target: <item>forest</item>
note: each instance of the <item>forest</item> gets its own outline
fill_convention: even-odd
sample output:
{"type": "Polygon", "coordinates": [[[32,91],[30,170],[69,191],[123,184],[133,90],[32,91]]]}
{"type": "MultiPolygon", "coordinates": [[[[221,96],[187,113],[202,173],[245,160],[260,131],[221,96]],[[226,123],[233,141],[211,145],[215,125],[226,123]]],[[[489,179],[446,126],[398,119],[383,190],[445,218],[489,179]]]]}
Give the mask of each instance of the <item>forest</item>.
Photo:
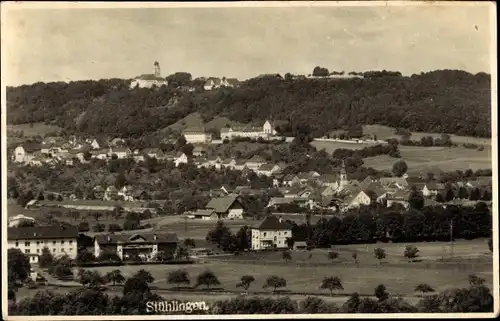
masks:
{"type": "Polygon", "coordinates": [[[129,89],[129,80],[113,79],[108,80],[41,83],[7,88],[7,123],[12,124],[43,122],[60,126],[68,133],[119,135],[126,138],[136,138],[155,133],[197,110],[207,122],[218,116],[242,123],[263,123],[266,119],[285,120],[287,124],[277,129],[284,135],[295,136],[304,125],[309,127],[312,137],[327,135],[331,130],[351,128],[363,124],[380,124],[414,131],[431,132],[481,137],[491,137],[491,102],[490,75],[483,73],[473,74],[457,70],[438,70],[409,76],[402,76],[396,72],[381,73],[377,76],[345,79],[325,78],[298,78],[286,73],[285,77],[268,76],[253,78],[243,82],[238,88],[223,88],[204,92],[200,78],[192,80],[188,73],[178,73],[169,76],[171,81],[170,85],[149,89],[143,88],[129,89]],[[182,81],[174,81],[176,74],[182,74],[182,81]],[[186,86],[195,87],[194,91],[185,90],[186,86]]]}

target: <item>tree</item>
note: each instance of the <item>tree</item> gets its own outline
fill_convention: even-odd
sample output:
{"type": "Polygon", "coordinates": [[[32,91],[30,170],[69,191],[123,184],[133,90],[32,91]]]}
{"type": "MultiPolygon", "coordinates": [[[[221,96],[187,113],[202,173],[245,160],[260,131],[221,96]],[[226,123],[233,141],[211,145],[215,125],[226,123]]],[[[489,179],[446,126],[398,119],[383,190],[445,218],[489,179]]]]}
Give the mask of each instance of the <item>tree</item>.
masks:
{"type": "Polygon", "coordinates": [[[327,68],[324,68],[317,66],[313,69],[313,71],[312,75],[318,77],[325,77],[329,76],[329,72],[327,68]]]}
{"type": "Polygon", "coordinates": [[[39,258],[39,266],[42,268],[47,268],[53,264],[54,260],[54,258],[52,254],[48,248],[46,247],[44,247],[41,252],[41,254],[39,258]]]}
{"type": "Polygon", "coordinates": [[[18,249],[8,249],[8,261],[7,265],[8,269],[8,282],[11,286],[19,282],[23,282],[28,278],[31,267],[28,257],[18,249]]]}
{"type": "Polygon", "coordinates": [[[358,256],[357,252],[353,252],[352,255],[352,257],[357,267],[358,265],[359,267],[359,263],[357,259],[358,257],[358,256]]]}
{"type": "Polygon", "coordinates": [[[56,278],[63,279],[72,278],[74,277],[71,260],[68,255],[63,255],[65,256],[61,257],[55,261],[53,265],[49,267],[49,273],[56,277],[56,278]]]}
{"type": "Polygon", "coordinates": [[[339,257],[339,253],[334,251],[330,251],[329,253],[328,251],[328,258],[333,261],[337,259],[339,257]]]}
{"type": "Polygon", "coordinates": [[[146,283],[150,283],[154,282],[154,278],[150,272],[143,269],[140,269],[134,276],[134,277],[145,281],[146,283]]]}
{"type": "Polygon", "coordinates": [[[187,271],[182,269],[172,271],[168,273],[167,279],[167,283],[170,284],[176,284],[178,289],[180,284],[190,285],[190,280],[189,275],[187,271]]]}
{"type": "Polygon", "coordinates": [[[286,261],[286,262],[292,259],[290,251],[283,251],[282,254],[282,259],[286,261]]]}
{"type": "Polygon", "coordinates": [[[197,280],[197,284],[196,282],[195,288],[201,285],[205,285],[207,289],[212,286],[220,285],[220,283],[218,279],[212,271],[206,270],[198,275],[197,280]]]}
{"type": "Polygon", "coordinates": [[[425,293],[434,292],[435,290],[429,285],[425,283],[423,283],[418,285],[417,285],[415,289],[416,292],[421,292],[422,294],[423,297],[425,293]]]}
{"type": "Polygon", "coordinates": [[[475,275],[472,274],[468,276],[470,286],[475,287],[483,286],[485,282],[485,279],[479,277],[475,275]]]}
{"type": "Polygon", "coordinates": [[[375,288],[374,293],[375,297],[377,297],[379,301],[383,301],[387,299],[389,296],[388,291],[387,293],[385,285],[381,284],[375,288]]]}
{"type": "Polygon", "coordinates": [[[104,250],[99,253],[98,261],[103,262],[109,261],[112,262],[120,262],[121,260],[117,253],[115,251],[109,250],[104,250]]]}
{"type": "Polygon", "coordinates": [[[83,248],[79,250],[77,254],[76,260],[78,264],[90,262],[94,262],[97,260],[94,254],[85,248],[83,248]]]}
{"type": "Polygon", "coordinates": [[[286,239],[287,247],[290,249],[292,249],[294,245],[295,241],[294,242],[293,238],[290,237],[286,239]]]}
{"type": "Polygon", "coordinates": [[[276,292],[276,289],[286,287],[286,281],[284,278],[273,275],[274,276],[270,276],[266,279],[266,283],[263,286],[263,288],[267,288],[269,287],[273,288],[273,292],[276,292]]]}
{"type": "Polygon", "coordinates": [[[408,245],[405,247],[404,256],[405,257],[411,261],[409,262],[413,262],[413,260],[419,256],[419,250],[416,246],[412,245],[408,245]]]}
{"type": "Polygon", "coordinates": [[[424,197],[421,191],[415,190],[413,190],[410,194],[408,200],[410,207],[413,209],[421,210],[424,207],[425,203],[424,197]]]}
{"type": "Polygon", "coordinates": [[[446,195],[445,197],[445,201],[447,202],[451,201],[455,198],[455,194],[453,190],[454,189],[448,188],[445,195],[446,195]]]}
{"type": "Polygon", "coordinates": [[[340,277],[325,277],[322,282],[321,286],[319,287],[322,289],[328,289],[330,292],[331,296],[333,296],[333,291],[336,290],[342,290],[344,289],[339,278],[340,277]]]}
{"type": "Polygon", "coordinates": [[[106,279],[97,271],[91,271],[83,269],[80,269],[78,274],[79,280],[79,281],[82,285],[87,286],[91,288],[98,288],[106,283],[106,279]]]}
{"type": "Polygon", "coordinates": [[[249,288],[251,284],[252,283],[256,280],[255,279],[253,276],[247,275],[245,275],[241,277],[240,282],[235,286],[238,287],[242,287],[246,290],[244,291],[248,291],[249,288]]]}
{"type": "Polygon", "coordinates": [[[395,176],[400,177],[404,175],[407,172],[408,168],[408,167],[405,161],[402,160],[395,162],[392,168],[392,172],[395,176]]]}
{"type": "Polygon", "coordinates": [[[189,143],[184,145],[179,149],[181,149],[181,153],[182,152],[187,156],[189,157],[193,155],[194,146],[191,144],[189,143]]]}
{"type": "Polygon", "coordinates": [[[88,232],[90,230],[89,223],[87,222],[80,222],[78,225],[78,231],[81,232],[88,232]]]}
{"type": "Polygon", "coordinates": [[[195,240],[191,238],[186,238],[184,241],[184,246],[188,248],[190,247],[194,248],[196,246],[195,244],[195,240]]]}
{"type": "Polygon", "coordinates": [[[378,261],[380,266],[382,258],[383,259],[386,258],[386,253],[384,249],[380,248],[375,248],[374,251],[374,256],[378,261]]]}
{"type": "Polygon", "coordinates": [[[116,269],[112,271],[107,273],[105,278],[108,282],[112,282],[112,283],[114,287],[116,283],[121,284],[126,281],[121,271],[117,269],[116,269]]]}
{"type": "Polygon", "coordinates": [[[115,180],[114,186],[118,189],[120,189],[127,184],[127,180],[123,172],[119,172],[115,180]]]}

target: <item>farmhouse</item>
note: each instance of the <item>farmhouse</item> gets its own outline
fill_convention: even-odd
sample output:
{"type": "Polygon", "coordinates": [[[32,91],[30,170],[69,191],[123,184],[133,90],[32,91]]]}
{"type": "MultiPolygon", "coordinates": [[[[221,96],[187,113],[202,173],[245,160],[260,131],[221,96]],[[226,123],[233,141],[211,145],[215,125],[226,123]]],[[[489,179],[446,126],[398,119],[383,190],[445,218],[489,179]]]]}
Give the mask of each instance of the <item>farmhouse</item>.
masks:
{"type": "Polygon", "coordinates": [[[421,191],[422,191],[423,196],[427,197],[431,196],[436,195],[440,192],[444,190],[445,188],[444,184],[440,183],[426,183],[423,187],[421,191]]]}
{"type": "Polygon", "coordinates": [[[253,157],[245,162],[246,167],[254,171],[257,171],[258,168],[266,163],[265,159],[264,159],[258,155],[254,155],[253,157]]]}
{"type": "Polygon", "coordinates": [[[271,176],[275,173],[279,172],[281,170],[279,166],[275,164],[263,164],[256,170],[257,174],[267,176],[271,176]]]}
{"type": "Polygon", "coordinates": [[[130,88],[132,89],[137,87],[142,88],[151,88],[155,86],[159,87],[163,85],[168,86],[168,81],[165,79],[161,77],[161,73],[160,66],[158,62],[154,62],[154,73],[152,74],[144,74],[140,76],[137,77],[131,81],[130,88]]]}
{"type": "Polygon", "coordinates": [[[243,219],[243,207],[237,196],[233,195],[229,195],[224,197],[214,198],[205,206],[206,209],[213,210],[217,213],[219,219],[243,219]]]}
{"type": "Polygon", "coordinates": [[[188,128],[184,130],[183,135],[186,140],[187,143],[192,143],[190,144],[199,143],[205,144],[208,143],[212,140],[212,136],[211,134],[206,132],[204,128],[203,128],[191,127],[193,128],[188,128]]]}
{"type": "Polygon", "coordinates": [[[178,245],[178,239],[176,234],[172,233],[159,234],[153,233],[143,233],[134,235],[120,234],[97,235],[94,240],[94,254],[97,258],[104,252],[109,252],[116,253],[121,260],[126,260],[136,255],[146,261],[150,261],[154,260],[159,256],[165,255],[168,257],[172,257],[176,250],[178,245]]]}
{"type": "Polygon", "coordinates": [[[223,77],[222,79],[220,78],[215,78],[211,77],[205,82],[204,86],[204,90],[208,91],[222,87],[236,87],[239,85],[239,81],[235,78],[227,78],[223,77]]]}
{"type": "Polygon", "coordinates": [[[407,189],[409,187],[408,183],[406,179],[402,177],[384,177],[379,179],[379,181],[382,186],[386,188],[387,188],[407,189]]]}
{"type": "Polygon", "coordinates": [[[288,244],[287,239],[292,238],[292,229],[291,225],[279,218],[273,215],[267,217],[257,226],[252,228],[252,237],[251,241],[253,250],[260,250],[276,248],[287,248],[288,244]]]}
{"type": "Polygon", "coordinates": [[[132,153],[130,149],[129,148],[121,147],[118,147],[114,148],[110,148],[109,151],[109,155],[117,155],[115,156],[119,159],[123,159],[128,158],[132,156],[132,153]]]}
{"type": "Polygon", "coordinates": [[[46,226],[44,227],[9,227],[7,235],[8,243],[8,248],[16,248],[20,250],[28,256],[30,263],[34,263],[37,264],[43,248],[47,247],[54,257],[61,256],[67,254],[71,259],[75,259],[77,254],[77,248],[78,230],[76,227],[58,226],[46,226]]]}
{"type": "Polygon", "coordinates": [[[409,202],[408,201],[409,197],[409,193],[405,191],[399,190],[394,193],[388,193],[387,196],[387,207],[391,207],[392,205],[397,203],[402,205],[406,208],[410,207],[409,206],[409,202]]]}

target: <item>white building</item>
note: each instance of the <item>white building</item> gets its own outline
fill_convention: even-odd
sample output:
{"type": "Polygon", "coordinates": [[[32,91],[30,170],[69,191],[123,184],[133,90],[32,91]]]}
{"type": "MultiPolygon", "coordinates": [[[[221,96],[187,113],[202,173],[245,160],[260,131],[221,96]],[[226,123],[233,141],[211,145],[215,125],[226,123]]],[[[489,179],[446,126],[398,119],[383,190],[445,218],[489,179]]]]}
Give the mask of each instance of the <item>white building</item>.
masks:
{"type": "Polygon", "coordinates": [[[35,219],[31,217],[29,217],[21,214],[8,219],[10,220],[9,221],[8,226],[11,227],[16,227],[22,223],[25,222],[35,222],[35,219]]]}
{"type": "Polygon", "coordinates": [[[162,254],[173,255],[177,249],[178,241],[177,235],[173,233],[164,233],[160,234],[152,233],[143,233],[139,234],[122,234],[96,235],[94,243],[94,254],[97,258],[104,252],[116,253],[120,259],[123,260],[131,259],[132,255],[136,255],[145,261],[152,261],[162,254]]]}
{"type": "Polygon", "coordinates": [[[264,139],[268,139],[278,134],[274,126],[271,121],[267,120],[262,127],[252,127],[248,126],[244,127],[232,127],[222,128],[220,132],[221,138],[223,140],[230,140],[236,137],[249,138],[256,139],[260,138],[264,139]]]}
{"type": "Polygon", "coordinates": [[[74,227],[50,226],[44,227],[12,227],[8,228],[7,236],[8,242],[8,249],[15,248],[20,250],[29,257],[30,263],[37,264],[43,248],[47,247],[54,257],[58,257],[67,254],[71,259],[75,259],[77,255],[77,249],[78,229],[74,227]]]}
{"type": "Polygon", "coordinates": [[[160,66],[158,62],[154,62],[154,73],[152,74],[144,74],[140,76],[137,77],[131,81],[130,88],[132,89],[137,87],[142,88],[150,88],[154,86],[155,86],[159,87],[163,85],[167,86],[168,85],[168,81],[164,78],[161,77],[161,75],[160,66]]]}
{"type": "Polygon", "coordinates": [[[183,132],[183,136],[185,137],[187,143],[192,143],[190,144],[199,143],[205,144],[208,143],[212,140],[212,135],[201,128],[188,128],[183,132]]]}
{"type": "Polygon", "coordinates": [[[259,250],[275,248],[288,248],[287,238],[292,238],[292,227],[288,223],[277,217],[272,215],[267,217],[256,227],[252,228],[252,239],[251,241],[253,250],[259,250]]]}
{"type": "Polygon", "coordinates": [[[239,81],[237,79],[233,78],[227,78],[223,77],[222,79],[220,78],[210,78],[205,82],[204,86],[204,90],[208,91],[222,87],[236,87],[239,85],[239,81]]]}
{"type": "Polygon", "coordinates": [[[24,145],[20,145],[15,148],[12,155],[12,161],[16,162],[17,163],[29,163],[35,156],[35,152],[40,150],[41,149],[33,144],[26,144],[24,145]]]}

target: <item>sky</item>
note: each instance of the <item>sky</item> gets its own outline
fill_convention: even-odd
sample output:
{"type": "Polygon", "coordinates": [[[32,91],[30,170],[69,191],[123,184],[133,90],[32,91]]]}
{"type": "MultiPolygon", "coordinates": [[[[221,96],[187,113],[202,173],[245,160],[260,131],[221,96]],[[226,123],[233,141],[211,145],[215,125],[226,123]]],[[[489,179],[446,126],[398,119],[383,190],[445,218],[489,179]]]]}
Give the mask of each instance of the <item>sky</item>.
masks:
{"type": "Polygon", "coordinates": [[[332,71],[352,71],[383,70],[399,71],[406,75],[439,69],[461,69],[472,73],[491,72],[490,54],[491,32],[490,5],[464,6],[456,4],[452,6],[404,6],[294,7],[156,8],[19,9],[14,5],[2,13],[2,67],[4,71],[3,81],[12,86],[43,81],[66,81],[109,78],[133,78],[144,73],[152,73],[154,60],[160,62],[163,77],[178,71],[189,72],[195,77],[233,77],[241,80],[267,73],[310,74],[315,66],[325,67],[332,71]]]}

